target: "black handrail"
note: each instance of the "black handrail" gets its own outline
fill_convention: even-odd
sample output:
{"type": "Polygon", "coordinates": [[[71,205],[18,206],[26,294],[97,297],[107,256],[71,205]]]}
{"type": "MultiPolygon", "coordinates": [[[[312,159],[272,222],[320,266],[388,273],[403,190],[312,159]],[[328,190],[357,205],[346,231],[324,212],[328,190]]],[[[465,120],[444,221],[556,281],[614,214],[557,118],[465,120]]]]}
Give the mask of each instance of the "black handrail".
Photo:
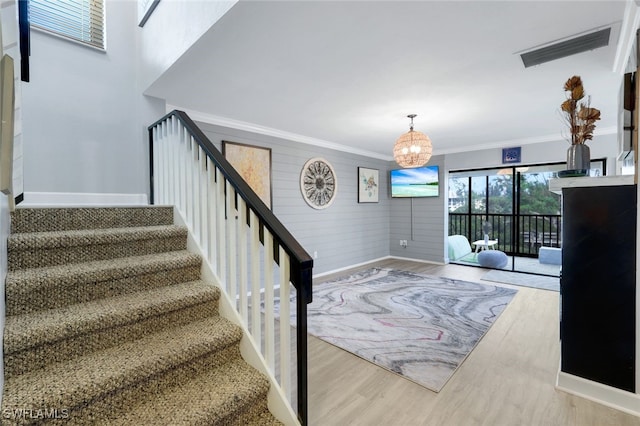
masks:
{"type": "MultiPolygon", "coordinates": [[[[153,133],[153,128],[172,117],[176,117],[189,132],[193,138],[233,187],[238,195],[244,199],[248,207],[254,211],[259,220],[261,225],[266,227],[273,236],[275,241],[283,248],[290,258],[290,279],[296,290],[297,384],[297,394],[298,416],[301,423],[305,425],[308,419],[307,370],[307,304],[312,302],[312,277],[313,259],[265,204],[201,130],[184,111],[174,110],[148,127],[149,137],[150,167],[150,204],[154,204],[153,133]]],[[[276,250],[274,255],[276,262],[278,254],[276,250]]]]}

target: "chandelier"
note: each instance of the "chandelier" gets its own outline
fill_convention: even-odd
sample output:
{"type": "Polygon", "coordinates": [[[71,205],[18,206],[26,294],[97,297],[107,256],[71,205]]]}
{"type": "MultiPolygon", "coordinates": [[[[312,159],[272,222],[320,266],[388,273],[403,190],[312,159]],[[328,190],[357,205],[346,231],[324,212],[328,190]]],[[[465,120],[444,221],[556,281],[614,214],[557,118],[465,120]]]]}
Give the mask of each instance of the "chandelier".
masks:
{"type": "Polygon", "coordinates": [[[411,123],[409,132],[405,133],[398,138],[394,146],[393,153],[395,161],[403,168],[413,168],[425,165],[431,157],[432,151],[432,146],[431,141],[428,136],[418,131],[414,131],[413,126],[413,118],[417,116],[416,114],[411,114],[406,117],[411,118],[411,123]]]}

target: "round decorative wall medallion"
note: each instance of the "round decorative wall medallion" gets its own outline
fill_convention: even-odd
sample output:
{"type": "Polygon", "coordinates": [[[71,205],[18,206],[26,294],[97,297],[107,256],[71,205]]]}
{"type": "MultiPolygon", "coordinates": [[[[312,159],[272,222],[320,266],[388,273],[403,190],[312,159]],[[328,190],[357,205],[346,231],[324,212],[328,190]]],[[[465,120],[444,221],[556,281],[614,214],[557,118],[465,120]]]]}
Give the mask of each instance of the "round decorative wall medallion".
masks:
{"type": "Polygon", "coordinates": [[[337,177],[334,170],[330,164],[322,158],[312,158],[305,163],[301,172],[300,183],[301,191],[304,199],[310,206],[316,209],[323,209],[329,207],[334,200],[337,192],[337,177]]]}

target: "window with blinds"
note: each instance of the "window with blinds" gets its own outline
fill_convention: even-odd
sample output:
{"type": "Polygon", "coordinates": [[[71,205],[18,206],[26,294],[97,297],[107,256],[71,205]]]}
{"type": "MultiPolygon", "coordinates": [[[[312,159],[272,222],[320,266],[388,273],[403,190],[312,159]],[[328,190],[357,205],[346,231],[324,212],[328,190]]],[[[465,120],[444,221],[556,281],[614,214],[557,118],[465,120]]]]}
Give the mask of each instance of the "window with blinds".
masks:
{"type": "Polygon", "coordinates": [[[105,49],[104,0],[29,0],[29,15],[30,23],[33,27],[101,49],[105,49]]]}

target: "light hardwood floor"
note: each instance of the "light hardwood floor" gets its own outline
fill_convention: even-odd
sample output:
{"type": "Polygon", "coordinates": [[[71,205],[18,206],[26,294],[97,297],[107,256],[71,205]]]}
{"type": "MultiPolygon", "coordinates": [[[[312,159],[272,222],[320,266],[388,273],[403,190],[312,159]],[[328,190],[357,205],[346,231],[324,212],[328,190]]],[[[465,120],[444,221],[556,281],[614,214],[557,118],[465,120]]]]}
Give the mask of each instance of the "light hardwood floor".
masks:
{"type": "MultiPolygon", "coordinates": [[[[559,335],[559,294],[556,292],[504,285],[506,287],[518,288],[518,292],[512,301],[440,393],[435,393],[309,335],[309,424],[314,425],[451,425],[457,426],[488,425],[540,425],[613,426],[640,425],[640,418],[601,405],[554,389],[560,354],[559,335]]],[[[487,270],[457,265],[437,265],[389,259],[369,265],[394,268],[478,282],[487,270]]],[[[314,280],[314,285],[354,272],[346,271],[314,280]]]]}

